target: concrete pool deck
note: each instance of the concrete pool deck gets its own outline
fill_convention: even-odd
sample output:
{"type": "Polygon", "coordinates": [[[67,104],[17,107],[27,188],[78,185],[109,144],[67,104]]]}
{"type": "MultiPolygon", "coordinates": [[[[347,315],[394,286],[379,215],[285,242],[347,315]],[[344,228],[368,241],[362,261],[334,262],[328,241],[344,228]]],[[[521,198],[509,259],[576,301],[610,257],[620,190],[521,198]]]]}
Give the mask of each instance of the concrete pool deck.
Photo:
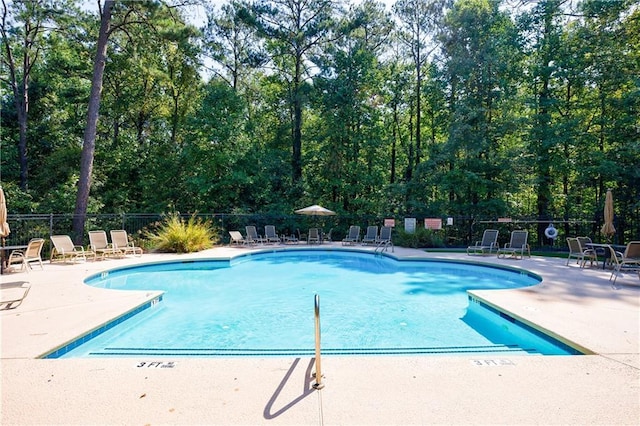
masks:
{"type": "Polygon", "coordinates": [[[88,275],[123,266],[163,260],[228,257],[239,254],[246,249],[222,247],[191,255],[146,254],[141,257],[72,264],[46,263],[43,270],[2,275],[2,301],[19,291],[12,283],[30,282],[30,292],[20,306],[0,311],[1,331],[1,425],[63,424],[199,424],[353,425],[382,424],[640,424],[640,281],[634,273],[618,277],[619,290],[611,289],[608,272],[598,268],[579,268],[575,263],[565,266],[565,259],[535,257],[522,260],[498,259],[494,256],[472,257],[458,253],[433,253],[396,247],[394,256],[401,258],[442,258],[492,263],[530,270],[544,278],[539,286],[516,290],[478,291],[473,294],[514,317],[537,326],[560,339],[593,354],[582,356],[535,356],[509,355],[484,357],[480,355],[387,357],[344,357],[322,356],[323,390],[313,390],[314,358],[177,358],[35,359],[51,350],[154,297],[153,292],[103,290],[84,285],[82,281],[88,275]]]}

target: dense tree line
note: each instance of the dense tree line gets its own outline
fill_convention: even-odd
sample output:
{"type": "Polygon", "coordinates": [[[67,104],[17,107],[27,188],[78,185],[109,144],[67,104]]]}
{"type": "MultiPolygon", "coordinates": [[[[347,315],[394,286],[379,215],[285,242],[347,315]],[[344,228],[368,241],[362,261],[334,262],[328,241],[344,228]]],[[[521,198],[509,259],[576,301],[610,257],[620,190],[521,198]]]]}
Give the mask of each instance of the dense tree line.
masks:
{"type": "Polygon", "coordinates": [[[586,219],[601,223],[605,190],[614,190],[618,231],[638,230],[640,207],[640,13],[639,0],[399,0],[390,7],[372,0],[353,3],[330,0],[229,0],[222,5],[193,0],[98,1],[99,14],[83,8],[81,0],[1,0],[2,68],[0,78],[2,93],[0,180],[11,198],[11,213],[47,212],[84,214],[94,212],[164,212],[291,213],[294,209],[318,202],[342,214],[458,216],[477,218],[586,219]],[[204,24],[193,24],[189,18],[194,10],[203,10],[204,24]]]}

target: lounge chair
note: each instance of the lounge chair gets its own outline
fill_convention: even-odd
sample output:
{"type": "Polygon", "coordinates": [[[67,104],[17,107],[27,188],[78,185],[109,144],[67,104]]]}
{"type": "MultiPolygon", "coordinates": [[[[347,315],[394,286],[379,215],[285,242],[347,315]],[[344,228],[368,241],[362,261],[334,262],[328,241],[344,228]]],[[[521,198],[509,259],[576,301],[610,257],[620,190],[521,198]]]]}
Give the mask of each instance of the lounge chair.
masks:
{"type": "Polygon", "coordinates": [[[498,259],[501,257],[505,258],[508,254],[513,258],[518,259],[518,254],[520,259],[524,258],[525,250],[530,258],[531,257],[530,252],[528,241],[528,231],[520,230],[515,230],[511,232],[510,242],[505,244],[504,248],[499,248],[497,254],[498,259]]]}
{"type": "Polygon", "coordinates": [[[482,255],[487,254],[491,254],[495,249],[496,253],[500,246],[497,241],[499,232],[498,230],[488,229],[484,231],[482,241],[477,241],[475,245],[467,248],[467,255],[478,254],[482,255]]]}
{"type": "Polygon", "coordinates": [[[276,243],[280,244],[281,242],[281,238],[277,235],[276,230],[274,225],[266,225],[265,228],[265,236],[264,238],[266,243],[276,243]]]}
{"type": "Polygon", "coordinates": [[[116,248],[113,244],[108,242],[107,235],[105,231],[100,230],[96,231],[89,231],[89,235],[90,247],[94,254],[96,259],[98,254],[102,260],[107,256],[115,256],[123,253],[116,248]]]}
{"type": "Polygon", "coordinates": [[[284,234],[281,238],[282,238],[282,242],[285,244],[289,243],[294,244],[298,244],[299,240],[299,236],[295,236],[297,235],[294,233],[293,233],[289,235],[284,234]]]}
{"type": "Polygon", "coordinates": [[[28,294],[31,286],[28,281],[22,281],[6,282],[4,281],[0,283],[0,310],[6,310],[16,308],[21,304],[28,294]]]}
{"type": "Polygon", "coordinates": [[[252,244],[264,243],[264,239],[259,235],[257,233],[256,227],[252,225],[245,227],[246,233],[246,239],[252,244]]]}
{"type": "Polygon", "coordinates": [[[238,231],[228,231],[231,239],[230,242],[231,245],[238,245],[236,246],[242,245],[246,245],[250,244],[250,242],[242,236],[242,234],[238,231]]]}
{"type": "Polygon", "coordinates": [[[85,250],[81,245],[75,245],[68,235],[51,235],[51,241],[54,247],[51,252],[50,262],[52,263],[57,260],[67,261],[87,260],[87,256],[93,256],[95,259],[95,253],[89,250],[85,250]]]}
{"type": "Polygon", "coordinates": [[[112,243],[115,249],[120,251],[123,255],[132,254],[135,256],[141,256],[143,252],[142,248],[136,246],[129,240],[127,232],[124,230],[111,230],[110,233],[112,243]]]}
{"type": "Polygon", "coordinates": [[[380,229],[380,233],[377,242],[375,251],[379,250],[383,251],[387,250],[390,245],[393,253],[394,247],[392,241],[392,227],[386,226],[382,226],[380,229]]]}
{"type": "Polygon", "coordinates": [[[358,243],[360,240],[360,226],[355,225],[351,225],[353,226],[350,226],[349,231],[345,238],[342,240],[342,244],[345,245],[352,245],[358,243]]]}
{"type": "Polygon", "coordinates": [[[618,252],[611,246],[609,246],[611,261],[614,267],[609,280],[613,278],[612,287],[617,290],[616,281],[619,274],[628,271],[637,272],[640,279],[640,241],[633,241],[628,243],[624,252],[625,253],[618,252]]]}
{"type": "Polygon", "coordinates": [[[597,267],[597,259],[596,252],[591,249],[584,249],[581,244],[579,239],[574,237],[568,237],[566,239],[569,249],[569,253],[566,264],[568,266],[571,258],[575,258],[578,265],[579,263],[581,268],[584,268],[587,260],[590,260],[590,265],[593,266],[594,261],[597,267]]]}
{"type": "Polygon", "coordinates": [[[43,265],[41,255],[42,248],[44,244],[44,239],[40,238],[36,238],[30,240],[25,250],[16,250],[12,251],[7,262],[7,267],[9,268],[15,264],[21,264],[21,270],[26,269],[28,273],[30,271],[32,262],[38,262],[43,270],[43,265]]]}
{"type": "Polygon", "coordinates": [[[328,242],[332,242],[332,234],[333,228],[331,228],[329,232],[325,234],[323,232],[322,239],[322,243],[328,242]]]}
{"type": "Polygon", "coordinates": [[[320,230],[317,228],[310,228],[308,232],[307,241],[308,244],[319,244],[321,243],[320,230]]]}
{"type": "Polygon", "coordinates": [[[369,226],[368,225],[366,235],[362,238],[362,242],[361,240],[362,245],[372,244],[376,244],[378,239],[378,226],[369,226]]]}

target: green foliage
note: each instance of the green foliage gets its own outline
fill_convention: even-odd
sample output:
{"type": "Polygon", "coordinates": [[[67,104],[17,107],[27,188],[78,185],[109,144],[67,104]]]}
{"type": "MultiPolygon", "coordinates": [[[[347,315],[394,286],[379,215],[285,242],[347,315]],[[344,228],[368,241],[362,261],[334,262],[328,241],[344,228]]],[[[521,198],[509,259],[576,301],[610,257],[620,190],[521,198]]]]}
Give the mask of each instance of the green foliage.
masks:
{"type": "Polygon", "coordinates": [[[216,236],[218,233],[213,228],[210,221],[204,221],[197,218],[193,215],[186,222],[178,213],[173,213],[168,215],[155,231],[148,231],[144,234],[144,238],[149,241],[147,245],[160,252],[181,253],[189,253],[204,250],[212,247],[218,242],[216,236]]]}
{"type": "MultiPolygon", "coordinates": [[[[374,1],[352,2],[347,9],[331,9],[330,2],[268,1],[266,10],[251,9],[251,2],[236,0],[211,10],[201,35],[183,19],[190,9],[163,0],[150,2],[116,2],[99,117],[88,211],[104,213],[169,211],[287,215],[297,208],[318,203],[358,220],[368,216],[458,217],[462,220],[494,220],[499,217],[590,220],[595,239],[602,221],[603,196],[607,188],[614,190],[618,234],[621,241],[638,236],[640,94],[637,77],[640,73],[640,12],[637,0],[564,2],[544,0],[518,11],[499,0],[401,0],[391,10],[374,1]],[[298,29],[288,8],[298,5],[310,25],[298,29]],[[214,63],[201,63],[200,48],[207,51],[214,63]]],[[[71,213],[76,203],[80,161],[99,15],[75,8],[76,0],[56,0],[49,2],[13,2],[6,23],[7,44],[20,58],[24,49],[20,35],[50,3],[58,10],[32,45],[39,52],[30,73],[26,152],[21,151],[18,111],[9,79],[0,79],[2,93],[0,179],[10,193],[27,178],[29,184],[10,200],[12,213],[71,213]]],[[[419,235],[406,236],[409,245],[439,245],[419,235]]],[[[6,49],[0,50],[1,60],[7,64],[6,49]]]]}
{"type": "Polygon", "coordinates": [[[422,227],[417,227],[414,233],[408,233],[403,229],[399,229],[395,232],[394,239],[394,244],[398,246],[413,248],[444,247],[444,238],[441,231],[426,229],[422,227]]]}

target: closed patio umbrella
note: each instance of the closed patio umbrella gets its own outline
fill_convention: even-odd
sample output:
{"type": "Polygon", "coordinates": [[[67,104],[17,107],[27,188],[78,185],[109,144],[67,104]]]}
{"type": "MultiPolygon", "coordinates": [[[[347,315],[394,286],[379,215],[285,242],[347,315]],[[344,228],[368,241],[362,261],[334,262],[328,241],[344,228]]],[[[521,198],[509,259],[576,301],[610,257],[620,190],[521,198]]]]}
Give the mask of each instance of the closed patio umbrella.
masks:
{"type": "Polygon", "coordinates": [[[601,229],[601,231],[605,236],[609,236],[615,234],[616,230],[613,224],[614,217],[613,200],[612,192],[608,188],[605,199],[604,212],[604,223],[601,229]]]}
{"type": "MultiPolygon", "coordinates": [[[[9,225],[7,221],[7,213],[6,202],[4,192],[0,185],[0,237],[2,240],[2,247],[6,246],[5,245],[5,238],[10,234],[10,230],[9,225]]],[[[2,250],[2,255],[0,259],[0,273],[2,273],[4,269],[4,250],[2,250]]]]}
{"type": "Polygon", "coordinates": [[[2,187],[0,187],[0,237],[2,237],[4,243],[4,238],[10,234],[10,230],[9,225],[7,221],[7,210],[5,196],[2,187]]]}

